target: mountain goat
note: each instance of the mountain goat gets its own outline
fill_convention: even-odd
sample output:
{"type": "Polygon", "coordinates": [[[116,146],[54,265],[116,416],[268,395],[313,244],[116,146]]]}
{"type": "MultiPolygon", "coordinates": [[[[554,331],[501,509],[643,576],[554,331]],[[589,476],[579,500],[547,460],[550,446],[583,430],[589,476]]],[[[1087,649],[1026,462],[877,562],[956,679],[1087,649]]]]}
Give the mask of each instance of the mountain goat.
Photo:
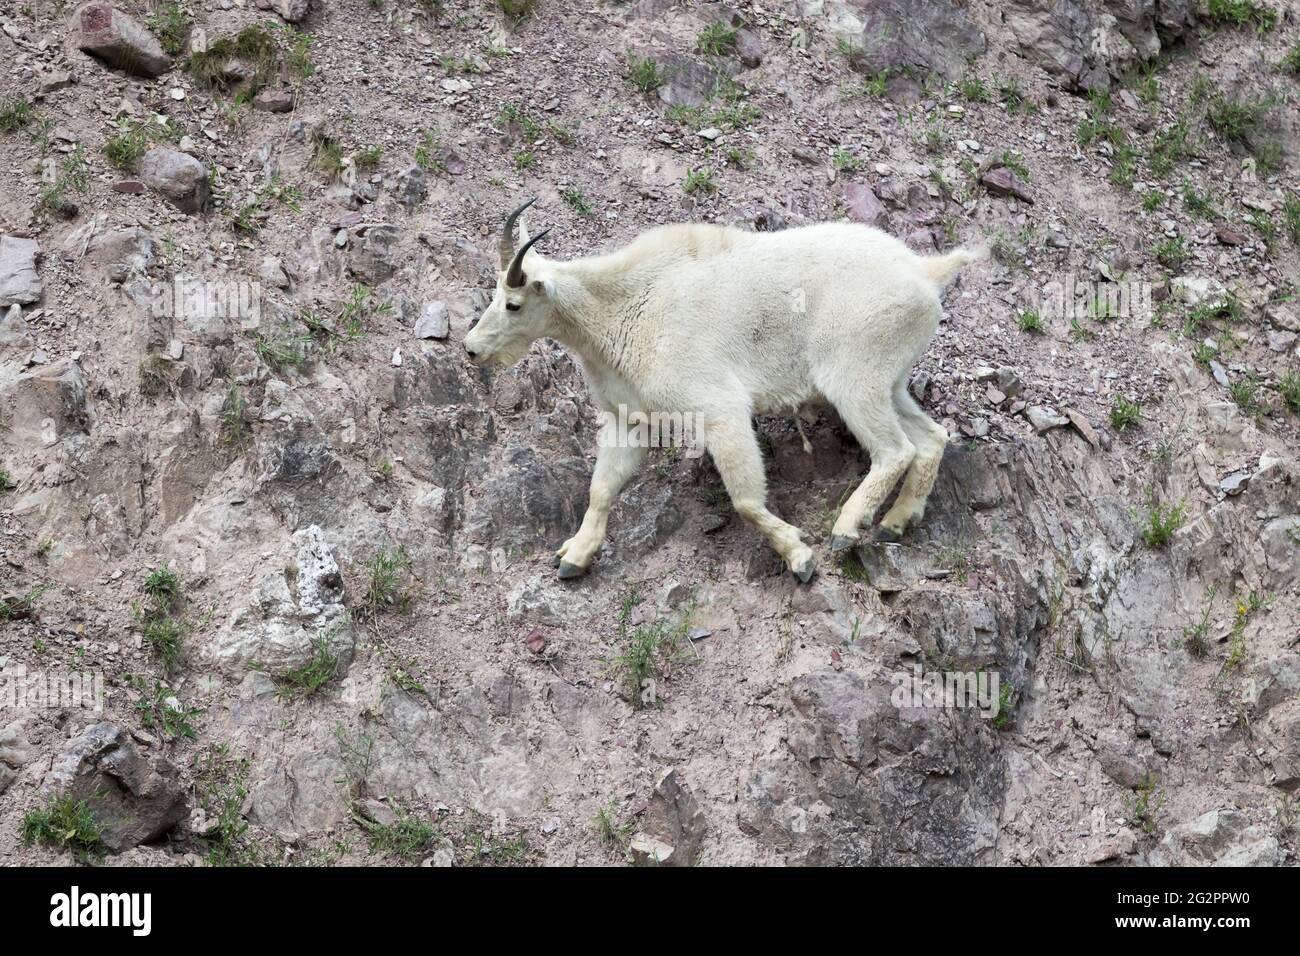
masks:
{"type": "Polygon", "coordinates": [[[923,258],[880,230],[852,223],[820,224],[767,234],[710,225],[676,225],[654,228],[615,252],[564,262],[545,259],[532,248],[550,229],[514,245],[514,225],[531,200],[509,215],[499,247],[501,267],[494,299],[463,340],[473,362],[514,364],[540,336],[557,340],[578,354],[595,405],[606,413],[585,515],[578,531],[557,551],[561,579],[585,573],[604,540],[610,505],[645,457],[645,449],[606,433],[620,405],[643,414],[691,413],[737,511],[762,532],[802,583],[810,580],[815,560],[802,531],[768,510],[763,463],[751,418],[756,413],[793,413],[806,404],[829,401],[870,456],[870,470],[839,512],[829,545],[832,553],[852,546],[901,476],[902,489],[875,534],[878,540],[895,541],[922,516],[947,442],[947,432],[924,413],[907,391],[908,373],[936,332],[941,313],[940,293],[962,267],[982,253],[964,249],[923,258]]]}

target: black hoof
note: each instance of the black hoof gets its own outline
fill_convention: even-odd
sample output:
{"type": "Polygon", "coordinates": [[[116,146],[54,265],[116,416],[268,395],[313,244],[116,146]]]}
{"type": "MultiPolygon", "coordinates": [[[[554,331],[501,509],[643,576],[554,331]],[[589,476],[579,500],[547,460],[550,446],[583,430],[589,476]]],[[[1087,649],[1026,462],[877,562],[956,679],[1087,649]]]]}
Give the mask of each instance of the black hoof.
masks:
{"type": "Polygon", "coordinates": [[[561,579],[571,579],[580,577],[586,574],[588,569],[565,561],[561,560],[558,566],[558,577],[561,579]]]}
{"type": "Polygon", "coordinates": [[[809,582],[813,576],[815,570],[813,561],[809,559],[798,565],[791,568],[792,572],[800,582],[805,584],[809,582]]]}
{"type": "Polygon", "coordinates": [[[857,546],[860,542],[859,538],[843,535],[832,535],[829,546],[831,553],[836,553],[848,550],[857,546]]]}
{"type": "Polygon", "coordinates": [[[882,525],[876,528],[873,534],[873,540],[879,543],[896,543],[901,540],[903,532],[890,529],[882,525]]]}

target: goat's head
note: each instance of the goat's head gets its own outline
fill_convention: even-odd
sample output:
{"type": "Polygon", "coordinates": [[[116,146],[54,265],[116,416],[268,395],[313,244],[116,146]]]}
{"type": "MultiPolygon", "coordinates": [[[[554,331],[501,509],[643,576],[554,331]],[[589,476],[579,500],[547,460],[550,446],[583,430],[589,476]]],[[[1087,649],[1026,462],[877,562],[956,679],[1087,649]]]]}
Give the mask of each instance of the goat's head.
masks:
{"type": "Polygon", "coordinates": [[[494,298],[483,314],[469,330],[464,343],[469,358],[480,365],[494,362],[505,365],[513,364],[523,357],[534,340],[547,334],[551,327],[554,285],[540,256],[530,252],[532,246],[551,230],[545,230],[530,238],[525,224],[520,224],[522,244],[516,250],[513,237],[515,223],[535,199],[530,199],[508,216],[499,246],[501,265],[494,298]]]}

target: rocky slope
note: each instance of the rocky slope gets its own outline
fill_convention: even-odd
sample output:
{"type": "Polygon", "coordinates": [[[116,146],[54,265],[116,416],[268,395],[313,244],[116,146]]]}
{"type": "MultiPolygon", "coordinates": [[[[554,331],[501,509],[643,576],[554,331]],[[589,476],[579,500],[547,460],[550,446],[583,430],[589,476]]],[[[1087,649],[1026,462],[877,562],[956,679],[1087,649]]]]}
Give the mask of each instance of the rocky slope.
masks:
{"type": "Polygon", "coordinates": [[[45,0],[0,15],[0,553],[0,861],[10,865],[78,858],[130,863],[827,863],[1122,864],[1294,862],[1300,764],[1298,353],[1297,11],[1281,4],[1139,0],[599,4],[284,0],[63,5],[45,0]],[[881,226],[925,251],[985,239],[995,258],[963,276],[911,389],[953,436],[923,528],[836,565],[824,549],[835,507],[868,463],[837,420],[809,424],[810,454],[789,420],[760,420],[774,508],[819,538],[819,576],[801,588],[730,507],[710,462],[660,449],[614,508],[610,541],[587,579],[556,581],[548,554],[575,529],[584,507],[596,425],[572,359],[546,342],[513,369],[481,374],[465,362],[459,339],[490,296],[501,216],[529,194],[560,258],[611,248],[653,224],[697,219],[767,229],[844,217],[881,226]],[[997,673],[999,711],[898,705],[898,679],[921,671],[997,673]],[[102,674],[102,709],[35,693],[41,679],[102,674]]]}

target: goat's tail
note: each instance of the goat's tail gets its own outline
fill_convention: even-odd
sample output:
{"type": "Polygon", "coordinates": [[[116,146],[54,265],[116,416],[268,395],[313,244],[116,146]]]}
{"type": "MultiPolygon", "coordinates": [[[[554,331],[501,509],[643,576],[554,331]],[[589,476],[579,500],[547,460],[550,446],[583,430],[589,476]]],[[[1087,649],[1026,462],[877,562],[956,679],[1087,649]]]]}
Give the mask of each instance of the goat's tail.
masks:
{"type": "Polygon", "coordinates": [[[940,256],[922,257],[922,268],[926,276],[942,291],[956,276],[959,271],[970,262],[981,260],[987,257],[989,252],[987,246],[977,245],[978,246],[962,247],[940,256]]]}

